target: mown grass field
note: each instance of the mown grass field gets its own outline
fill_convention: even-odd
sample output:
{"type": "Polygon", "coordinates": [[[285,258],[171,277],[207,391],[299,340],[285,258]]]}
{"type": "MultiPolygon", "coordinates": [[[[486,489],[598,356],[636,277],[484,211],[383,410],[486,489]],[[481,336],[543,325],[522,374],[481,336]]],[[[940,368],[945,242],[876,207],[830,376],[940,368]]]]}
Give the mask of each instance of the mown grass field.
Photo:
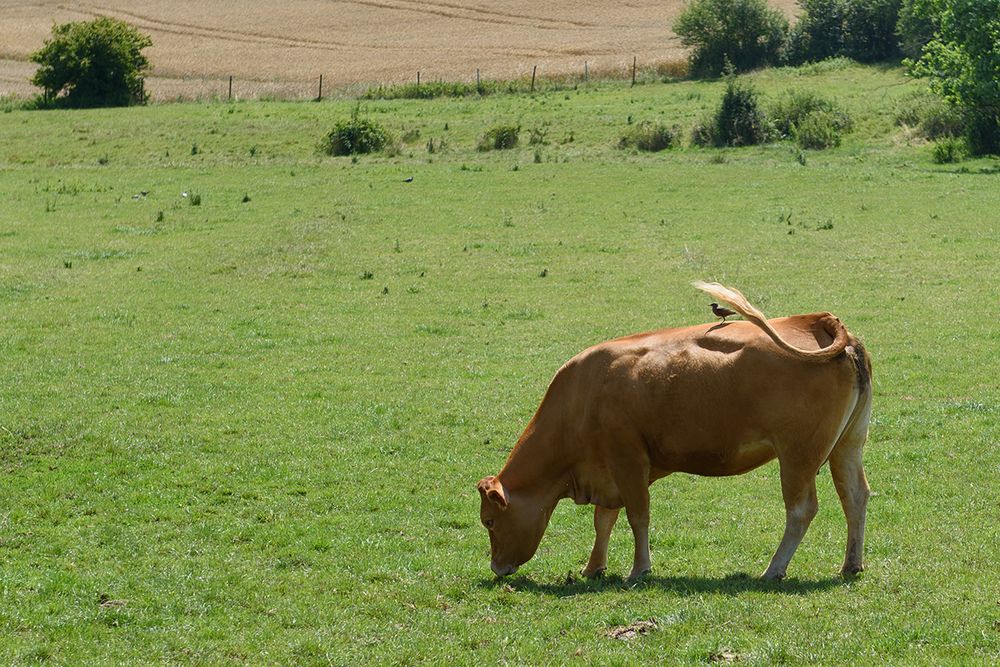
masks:
{"type": "Polygon", "coordinates": [[[997,327],[1000,177],[996,159],[935,166],[928,146],[907,143],[892,121],[894,105],[918,87],[896,71],[847,67],[824,72],[773,70],[753,77],[766,100],[791,87],[823,91],[853,113],[857,128],[837,150],[799,154],[788,144],[726,151],[687,148],[642,155],[614,147],[630,121],[660,118],[688,127],[717,102],[723,84],[613,85],[527,96],[363,103],[360,110],[412,138],[398,156],[320,158],[315,145],[355,103],[255,103],[156,106],[123,110],[0,113],[0,662],[71,664],[639,664],[991,664],[1000,659],[997,327]],[[875,408],[865,463],[875,495],[869,505],[867,571],[852,582],[837,577],[845,542],[845,522],[826,469],[818,477],[821,509],[781,584],[757,581],[784,528],[776,464],[733,479],[669,476],[652,488],[653,575],[636,584],[625,583],[633,543],[624,521],[613,534],[609,575],[594,583],[577,578],[592,543],[591,510],[561,503],[537,554],[513,579],[496,581],[488,569],[488,537],[478,522],[477,479],[498,470],[559,365],[578,350],[614,335],[706,321],[711,315],[693,279],[713,279],[738,286],[770,316],[830,309],[865,341],[874,358],[875,408]],[[546,130],[546,146],[476,153],[476,137],[502,120],[546,130]],[[630,640],[613,639],[614,629],[652,619],[657,627],[630,640]]]}

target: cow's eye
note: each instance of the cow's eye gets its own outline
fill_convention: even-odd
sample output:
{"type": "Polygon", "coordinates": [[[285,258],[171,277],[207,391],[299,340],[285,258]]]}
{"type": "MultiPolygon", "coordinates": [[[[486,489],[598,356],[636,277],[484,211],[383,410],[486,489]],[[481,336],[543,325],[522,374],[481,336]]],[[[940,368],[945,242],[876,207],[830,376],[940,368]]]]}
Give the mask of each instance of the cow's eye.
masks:
{"type": "Polygon", "coordinates": [[[492,530],[492,529],[494,525],[494,520],[492,519],[485,519],[484,521],[483,519],[483,524],[488,530],[492,530]]]}

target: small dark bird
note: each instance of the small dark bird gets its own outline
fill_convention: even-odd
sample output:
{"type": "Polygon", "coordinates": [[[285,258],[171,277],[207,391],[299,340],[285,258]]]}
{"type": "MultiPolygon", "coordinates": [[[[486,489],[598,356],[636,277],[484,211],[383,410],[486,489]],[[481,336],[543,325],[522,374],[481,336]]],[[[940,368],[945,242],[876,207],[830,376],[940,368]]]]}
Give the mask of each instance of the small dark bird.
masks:
{"type": "Polygon", "coordinates": [[[736,312],[720,306],[716,303],[710,303],[712,311],[714,315],[721,318],[724,323],[727,317],[732,316],[737,314],[736,312]]]}
{"type": "Polygon", "coordinates": [[[414,178],[414,177],[411,176],[405,179],[404,178],[404,182],[409,183],[413,182],[414,178]]]}

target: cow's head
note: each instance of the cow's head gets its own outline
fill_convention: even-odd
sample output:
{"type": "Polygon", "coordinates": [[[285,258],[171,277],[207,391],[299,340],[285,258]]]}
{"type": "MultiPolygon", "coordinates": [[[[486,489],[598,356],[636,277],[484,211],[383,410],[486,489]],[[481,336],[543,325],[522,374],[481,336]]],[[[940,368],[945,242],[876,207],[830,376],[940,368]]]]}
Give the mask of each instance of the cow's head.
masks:
{"type": "Polygon", "coordinates": [[[552,509],[528,494],[509,492],[495,475],[479,480],[478,487],[481,498],[480,520],[488,531],[491,545],[491,568],[496,575],[505,576],[514,573],[520,565],[528,561],[535,553],[546,528],[552,509]]]}

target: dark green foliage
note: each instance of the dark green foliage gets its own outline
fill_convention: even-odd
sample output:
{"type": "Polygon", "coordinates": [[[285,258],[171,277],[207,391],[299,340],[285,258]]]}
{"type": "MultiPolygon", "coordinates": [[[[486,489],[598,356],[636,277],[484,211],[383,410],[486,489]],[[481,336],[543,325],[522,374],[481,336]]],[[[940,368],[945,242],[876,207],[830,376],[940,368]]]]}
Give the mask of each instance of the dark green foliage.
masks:
{"type": "Polygon", "coordinates": [[[661,122],[643,121],[631,127],[619,141],[619,148],[635,148],[642,151],[657,152],[672,147],[676,139],[677,134],[675,130],[661,122]]]}
{"type": "Polygon", "coordinates": [[[373,120],[361,117],[356,112],[350,119],[338,121],[324,140],[322,147],[323,152],[336,156],[364,154],[381,151],[391,144],[391,135],[382,125],[373,120]]]}
{"type": "Polygon", "coordinates": [[[912,73],[930,78],[931,88],[962,114],[965,135],[971,155],[1000,154],[1000,38],[1000,0],[927,0],[922,6],[938,27],[937,35],[925,46],[921,60],[910,64],[912,73]]]}
{"type": "Polygon", "coordinates": [[[788,30],[788,22],[780,11],[768,6],[765,0],[693,0],[678,17],[672,28],[681,39],[683,45],[692,49],[690,58],[691,70],[696,75],[717,75],[722,73],[728,61],[738,72],[778,63],[788,30]]]}
{"type": "Polygon", "coordinates": [[[899,57],[901,54],[896,33],[901,0],[847,0],[846,5],[844,33],[844,55],[862,62],[877,62],[899,57]]]}
{"type": "Polygon", "coordinates": [[[482,151],[511,149],[517,145],[520,130],[520,126],[512,125],[498,125],[489,129],[480,139],[477,145],[477,150],[482,151]]]}
{"type": "Polygon", "coordinates": [[[768,137],[768,127],[766,115],[760,106],[756,92],[750,83],[730,76],[721,104],[714,118],[713,141],[714,145],[738,146],[753,145],[765,142],[768,137]]]}
{"type": "Polygon", "coordinates": [[[46,97],[54,104],[74,108],[112,106],[124,106],[143,102],[143,76],[150,66],[148,60],[140,51],[152,45],[151,39],[123,21],[107,17],[99,17],[91,21],[67,23],[53,27],[53,35],[40,50],[32,54],[31,60],[40,66],[30,82],[46,91],[46,97]]]}
{"type": "Polygon", "coordinates": [[[925,45],[932,40],[937,27],[934,18],[934,14],[930,9],[928,0],[902,0],[897,25],[897,35],[902,53],[909,58],[919,58],[925,45]]]}
{"type": "Polygon", "coordinates": [[[794,62],[813,62],[843,54],[844,48],[845,0],[799,0],[801,12],[798,22],[791,29],[789,43],[789,57],[794,62]]]}
{"type": "Polygon", "coordinates": [[[901,0],[798,0],[802,10],[799,20],[791,31],[789,42],[789,60],[793,62],[817,61],[838,56],[845,56],[864,62],[876,62],[898,57],[900,53],[896,34],[901,0]]]}

